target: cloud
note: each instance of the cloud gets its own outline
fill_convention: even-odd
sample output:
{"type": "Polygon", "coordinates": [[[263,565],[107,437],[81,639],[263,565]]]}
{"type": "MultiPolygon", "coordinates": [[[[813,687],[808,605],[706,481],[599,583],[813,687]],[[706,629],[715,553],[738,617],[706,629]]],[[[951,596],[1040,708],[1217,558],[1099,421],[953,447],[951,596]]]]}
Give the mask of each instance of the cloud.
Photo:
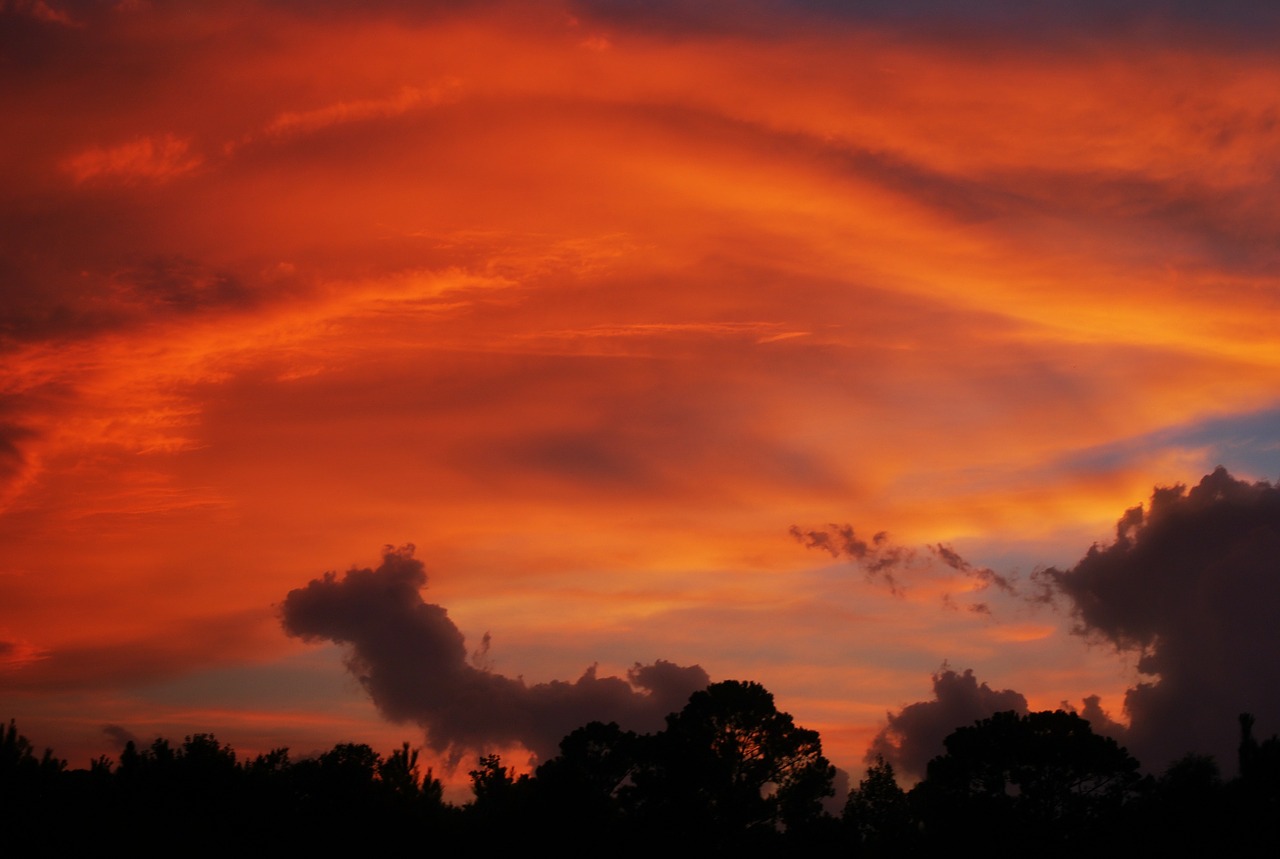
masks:
{"type": "Polygon", "coordinates": [[[12,676],[13,672],[21,671],[28,668],[46,657],[46,651],[26,640],[18,639],[14,640],[0,640],[0,687],[4,687],[4,676],[12,676]]]}
{"type": "Polygon", "coordinates": [[[10,2],[0,2],[0,12],[8,12],[19,15],[27,16],[40,22],[71,27],[79,26],[77,21],[68,13],[43,0],[10,0],[10,2]]]}
{"type": "MultiPolygon", "coordinates": [[[[1123,744],[1128,744],[1128,727],[1112,719],[1109,713],[1102,709],[1100,695],[1089,695],[1083,699],[1083,707],[1077,714],[1089,721],[1092,729],[1095,733],[1108,736],[1123,744]]],[[[1063,709],[1075,711],[1075,708],[1064,702],[1063,709]]]]}
{"type": "Polygon", "coordinates": [[[426,90],[411,86],[403,86],[394,94],[379,98],[339,101],[322,107],[301,111],[289,111],[278,114],[265,128],[265,133],[273,138],[316,131],[330,126],[398,116],[420,107],[438,105],[460,83],[456,80],[450,80],[438,86],[426,90]]]}
{"type": "Polygon", "coordinates": [[[979,684],[970,668],[959,674],[945,666],[933,676],[933,700],[909,704],[896,713],[888,713],[888,723],[876,736],[867,752],[866,760],[869,764],[879,754],[905,779],[918,779],[924,776],[929,760],[944,752],[943,740],[958,727],[967,726],[994,713],[1012,710],[1024,715],[1028,710],[1026,698],[1014,690],[993,690],[984,682],[979,684]]]}
{"type": "Polygon", "coordinates": [[[1155,489],[1147,508],[1133,507],[1119,519],[1111,546],[1093,546],[1076,565],[1066,570],[1051,568],[1040,574],[1054,593],[1067,596],[1078,623],[1077,633],[1109,642],[1119,650],[1138,654],[1137,670],[1147,678],[1128,690],[1124,705],[1130,724],[1126,739],[1132,752],[1146,765],[1156,770],[1188,751],[1213,754],[1223,764],[1234,759],[1237,714],[1251,711],[1263,726],[1280,724],[1280,638],[1275,611],[1280,602],[1280,490],[1266,482],[1251,483],[1234,478],[1221,466],[1189,490],[1183,484],[1155,489]]]}
{"type": "Polygon", "coordinates": [[[110,738],[117,749],[122,750],[131,742],[139,744],[137,736],[127,729],[121,726],[114,724],[107,724],[102,727],[103,734],[110,738]]]}
{"type": "Polygon", "coordinates": [[[519,743],[543,759],[554,755],[559,740],[573,729],[593,720],[616,721],[631,729],[650,730],[659,727],[665,714],[682,708],[691,693],[708,685],[708,675],[699,665],[684,667],[662,660],[630,669],[626,678],[599,676],[592,665],[576,680],[528,684],[521,678],[509,678],[473,664],[482,661],[488,647],[482,643],[477,660],[469,660],[464,638],[443,607],[424,602],[419,591],[426,583],[425,565],[413,556],[413,547],[387,548],[377,569],[351,569],[340,577],[331,572],[288,594],[282,606],[282,621],[287,634],[309,641],[329,640],[350,646],[348,664],[383,715],[396,723],[413,722],[425,729],[429,746],[456,759],[464,753],[519,743]]]}
{"type": "Polygon", "coordinates": [[[1280,21],[1280,16],[1267,4],[1245,1],[1167,3],[1147,0],[1118,4],[1104,0],[1045,0],[1032,4],[1014,4],[992,0],[971,0],[963,3],[939,4],[925,0],[870,0],[854,3],[825,0],[751,0],[747,2],[671,0],[643,3],[621,2],[617,0],[573,0],[569,6],[578,14],[619,27],[686,36],[706,32],[776,33],[782,27],[806,24],[830,27],[857,24],[894,28],[914,34],[926,33],[961,41],[986,33],[1016,34],[1020,39],[1057,40],[1103,28],[1122,31],[1187,30],[1199,27],[1202,34],[1261,40],[1260,34],[1273,34],[1280,21]]]}
{"type": "Polygon", "coordinates": [[[19,444],[33,437],[34,433],[24,428],[0,422],[0,509],[19,492],[31,470],[28,456],[19,444]]]}
{"type": "MultiPolygon", "coordinates": [[[[1018,592],[1014,577],[1003,575],[989,568],[973,565],[953,548],[940,542],[922,547],[923,551],[895,544],[886,531],[877,532],[868,540],[858,537],[852,525],[831,523],[822,529],[804,530],[794,524],[788,532],[806,547],[825,551],[834,558],[848,560],[863,571],[869,581],[883,583],[896,595],[902,595],[907,585],[906,576],[912,573],[925,574],[936,568],[935,561],[977,583],[969,592],[981,592],[993,585],[1010,595],[1018,592]]],[[[980,601],[967,604],[968,610],[980,613],[990,613],[990,607],[980,601]]],[[[954,595],[945,592],[942,599],[949,607],[955,607],[954,595]]]]}
{"type": "Polygon", "coordinates": [[[805,546],[825,551],[834,558],[842,558],[850,561],[864,571],[869,581],[879,581],[886,585],[893,594],[901,594],[902,586],[895,574],[914,562],[916,555],[914,550],[891,543],[887,532],[881,531],[874,534],[869,541],[859,538],[851,524],[840,525],[832,523],[822,530],[803,530],[793,524],[790,529],[791,535],[805,546]]]}
{"type": "MultiPolygon", "coordinates": [[[[928,548],[945,565],[978,581],[982,590],[993,584],[1000,590],[1012,594],[1017,591],[1012,577],[1001,574],[990,568],[976,566],[965,559],[951,547],[941,543],[937,543],[928,548]]],[[[971,605],[972,610],[987,611],[984,604],[981,609],[971,605]]]]}
{"type": "Polygon", "coordinates": [[[191,171],[201,165],[203,159],[190,152],[191,141],[168,134],[158,136],[144,136],[110,147],[91,147],[67,158],[63,163],[63,168],[78,184],[92,180],[109,179],[128,181],[141,179],[162,182],[191,171]]]}
{"type": "Polygon", "coordinates": [[[114,274],[111,280],[112,298],[122,314],[127,312],[151,318],[164,313],[186,314],[219,309],[242,309],[253,305],[256,298],[252,287],[234,273],[218,270],[191,258],[175,255],[160,255],[143,260],[114,274]]]}
{"type": "MultiPolygon", "coordinates": [[[[264,610],[256,609],[218,616],[190,617],[166,624],[153,617],[145,633],[122,639],[107,632],[96,640],[61,643],[17,641],[8,654],[0,653],[0,694],[56,694],[70,691],[97,690],[136,686],[175,678],[199,669],[259,658],[272,645],[272,628],[264,610]]],[[[77,616],[80,632],[90,628],[88,620],[77,616]]],[[[13,585],[1,597],[19,591],[13,585]]]]}

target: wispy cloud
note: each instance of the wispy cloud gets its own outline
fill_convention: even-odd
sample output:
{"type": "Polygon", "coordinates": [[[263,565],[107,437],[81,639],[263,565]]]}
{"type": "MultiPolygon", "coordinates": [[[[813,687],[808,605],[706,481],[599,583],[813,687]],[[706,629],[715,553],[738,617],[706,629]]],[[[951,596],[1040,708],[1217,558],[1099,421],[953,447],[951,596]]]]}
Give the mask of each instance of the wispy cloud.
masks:
{"type": "Polygon", "coordinates": [[[78,184],[93,181],[143,181],[164,182],[196,170],[202,164],[203,158],[191,151],[191,139],[166,134],[157,136],[144,136],[112,146],[98,146],[87,148],[63,160],[63,168],[78,184]]]}
{"type": "Polygon", "coordinates": [[[264,128],[264,133],[271,138],[313,132],[332,126],[398,116],[410,111],[440,104],[450,99],[461,85],[459,79],[449,79],[441,83],[425,88],[406,85],[391,95],[375,98],[343,100],[311,109],[278,113],[264,128]]]}

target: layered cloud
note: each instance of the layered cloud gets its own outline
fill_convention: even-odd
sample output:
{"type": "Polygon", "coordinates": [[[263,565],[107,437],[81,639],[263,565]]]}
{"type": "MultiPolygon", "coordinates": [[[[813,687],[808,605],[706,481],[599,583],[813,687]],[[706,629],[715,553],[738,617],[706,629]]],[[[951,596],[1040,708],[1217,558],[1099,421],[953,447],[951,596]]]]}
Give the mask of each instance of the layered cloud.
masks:
{"type": "MultiPolygon", "coordinates": [[[[0,677],[34,712],[60,694],[64,712],[88,712],[75,690],[101,690],[100,707],[144,695],[157,679],[260,659],[283,666],[297,643],[260,637],[260,613],[301,580],[396,533],[413,535],[449,573],[431,584],[460,630],[501,629],[507,676],[574,677],[585,663],[630,665],[631,647],[726,674],[792,684],[829,715],[852,711],[848,760],[943,655],[994,681],[1032,649],[1034,666],[1007,681],[1038,703],[1113,689],[1100,647],[1087,659],[1044,618],[1005,618],[998,547],[1016,541],[1021,565],[1071,560],[1159,478],[1188,481],[1221,460],[1252,475],[1274,471],[1270,424],[1280,389],[1276,90],[1274,15],[1253,4],[1202,6],[959,3],[941,12],[924,3],[470,3],[168,3],[0,2],[0,112],[13,119],[0,144],[0,637],[44,656],[0,677]],[[892,535],[845,533],[844,516],[892,535]],[[765,649],[749,633],[765,622],[778,631],[765,649]],[[779,526],[796,522],[808,553],[779,526]]],[[[361,730],[385,730],[370,706],[361,730]]],[[[132,710],[98,720],[132,724],[132,710]]]]}
{"type": "MultiPolygon", "coordinates": [[[[383,715],[396,722],[413,722],[425,729],[429,746],[456,759],[465,752],[522,745],[544,760],[553,755],[560,740],[576,727],[594,720],[615,721],[630,729],[647,731],[659,728],[665,715],[680,709],[692,693],[708,685],[708,675],[698,666],[683,667],[663,660],[629,669],[626,678],[598,676],[593,665],[576,680],[528,684],[521,678],[510,678],[471,663],[462,635],[443,607],[424,602],[419,591],[426,585],[425,568],[410,546],[386,551],[377,569],[350,569],[340,579],[332,573],[288,594],[282,605],[282,620],[287,633],[309,640],[331,640],[350,648],[348,664],[383,715]]],[[[476,656],[486,653],[490,644],[487,634],[476,656]]]]}

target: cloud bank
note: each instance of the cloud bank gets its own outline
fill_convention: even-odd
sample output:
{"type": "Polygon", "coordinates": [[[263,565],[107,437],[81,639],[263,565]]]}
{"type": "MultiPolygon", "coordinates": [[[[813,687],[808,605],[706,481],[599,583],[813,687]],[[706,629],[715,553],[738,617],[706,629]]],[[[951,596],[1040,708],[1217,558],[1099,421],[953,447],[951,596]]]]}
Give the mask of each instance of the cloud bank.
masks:
{"type": "Polygon", "coordinates": [[[1147,508],[1133,507],[1119,519],[1113,544],[1094,547],[1070,570],[1048,569],[1042,574],[1053,590],[1069,598],[1080,634],[1105,640],[1121,651],[1138,653],[1137,669],[1146,679],[1127,691],[1124,708],[1131,724],[1124,740],[1146,766],[1156,769],[1188,751],[1214,754],[1224,767],[1234,761],[1239,712],[1252,712],[1264,728],[1280,723],[1280,627],[1280,490],[1268,483],[1237,480],[1221,466],[1189,490],[1182,484],[1154,490],[1147,508]]]}
{"type": "Polygon", "coordinates": [[[944,752],[943,740],[958,727],[965,726],[998,712],[1012,710],[1024,715],[1028,710],[1026,698],[1014,690],[994,690],[985,682],[979,684],[972,670],[967,668],[961,675],[945,667],[933,676],[933,700],[909,704],[896,713],[888,713],[888,724],[877,734],[867,753],[868,764],[878,755],[893,765],[897,773],[906,780],[923,779],[929,760],[944,752]]]}
{"type": "Polygon", "coordinates": [[[419,591],[427,584],[424,564],[413,556],[414,547],[387,548],[377,569],[351,569],[340,577],[331,572],[288,594],[282,606],[282,621],[287,634],[309,641],[330,640],[350,647],[348,664],[383,716],[397,723],[413,722],[424,728],[430,747],[457,760],[464,753],[520,743],[543,760],[554,755],[559,740],[573,729],[593,720],[616,721],[629,729],[648,730],[659,728],[665,715],[682,708],[691,693],[705,687],[710,680],[701,666],[680,666],[664,660],[631,668],[625,677],[599,677],[592,665],[576,680],[530,684],[478,667],[469,660],[464,638],[443,607],[424,602],[419,591]]]}
{"type": "MultiPolygon", "coordinates": [[[[1038,600],[1055,602],[1065,597],[1077,622],[1076,634],[1112,645],[1118,652],[1138,654],[1136,668],[1142,679],[1126,691],[1124,705],[1128,726],[1111,719],[1097,694],[1085,697],[1080,713],[1097,731],[1121,741],[1149,770],[1158,772],[1185,753],[1213,754],[1225,770],[1234,764],[1238,739],[1237,716],[1244,711],[1254,714],[1265,729],[1280,723],[1280,635],[1276,621],[1280,605],[1280,489],[1264,481],[1252,483],[1234,478],[1221,466],[1190,489],[1181,484],[1154,490],[1148,506],[1129,508],[1117,522],[1115,540],[1108,546],[1095,545],[1070,569],[1048,568],[1035,575],[1044,589],[1038,600]]],[[[942,752],[942,739],[956,728],[1001,710],[1027,711],[1026,697],[1013,690],[994,691],[967,670],[961,675],[946,669],[934,675],[934,699],[905,706],[888,720],[869,748],[868,760],[880,754],[907,777],[921,777],[929,758],[942,752]]],[[[834,529],[827,540],[812,538],[809,543],[855,561],[872,554],[876,540],[860,556],[851,528],[846,535],[834,529]]],[[[935,553],[947,565],[963,570],[968,564],[940,546],[935,553]]]]}

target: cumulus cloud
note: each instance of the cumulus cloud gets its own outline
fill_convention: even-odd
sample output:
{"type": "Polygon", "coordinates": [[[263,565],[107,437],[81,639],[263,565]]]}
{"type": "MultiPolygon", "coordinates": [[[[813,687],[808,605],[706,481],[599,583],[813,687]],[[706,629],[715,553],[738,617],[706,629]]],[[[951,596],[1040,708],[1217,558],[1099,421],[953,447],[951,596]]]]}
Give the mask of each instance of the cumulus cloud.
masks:
{"type": "Polygon", "coordinates": [[[1214,754],[1222,764],[1234,760],[1238,713],[1253,712],[1262,725],[1280,724],[1280,610],[1280,490],[1268,483],[1237,480],[1220,467],[1189,490],[1183,485],[1155,489],[1148,506],[1131,508],[1118,520],[1114,542],[1107,546],[1094,545],[1076,565],[1064,571],[1052,567],[1041,574],[1054,593],[1067,596],[1078,623],[1077,633],[1109,642],[1119,650],[1138,654],[1137,670],[1147,678],[1126,692],[1125,708],[1130,724],[1126,739],[1131,751],[1147,766],[1156,770],[1188,751],[1214,754]]]}
{"type": "Polygon", "coordinates": [[[1083,708],[1077,711],[1065,702],[1062,709],[1074,711],[1089,722],[1094,733],[1100,734],[1111,737],[1121,744],[1128,744],[1128,730],[1126,726],[1112,719],[1109,713],[1102,708],[1100,695],[1089,695],[1083,699],[1083,708]]]}
{"type": "Polygon", "coordinates": [[[1021,714],[1028,712],[1027,701],[1023,695],[1013,690],[994,690],[984,682],[979,684],[971,668],[960,674],[944,666],[933,678],[933,700],[909,704],[896,713],[888,713],[888,723],[874,738],[865,758],[869,764],[879,755],[893,765],[898,774],[908,780],[923,778],[929,760],[944,752],[943,740],[958,727],[967,726],[994,713],[1012,710],[1021,714]]]}
{"type": "Polygon", "coordinates": [[[427,584],[424,564],[413,556],[414,547],[387,548],[377,569],[351,569],[341,576],[331,572],[288,594],[282,606],[282,621],[287,634],[309,641],[330,640],[349,647],[348,665],[384,716],[397,723],[413,722],[425,729],[429,746],[456,759],[467,752],[519,743],[543,759],[553,756],[560,738],[590,720],[615,721],[634,730],[656,730],[666,714],[682,708],[691,693],[706,686],[710,678],[700,666],[681,666],[661,660],[648,665],[636,664],[624,677],[600,677],[592,665],[576,680],[528,684],[521,678],[510,678],[483,668],[484,643],[477,659],[469,659],[463,636],[442,606],[424,602],[419,591],[427,584]]]}

